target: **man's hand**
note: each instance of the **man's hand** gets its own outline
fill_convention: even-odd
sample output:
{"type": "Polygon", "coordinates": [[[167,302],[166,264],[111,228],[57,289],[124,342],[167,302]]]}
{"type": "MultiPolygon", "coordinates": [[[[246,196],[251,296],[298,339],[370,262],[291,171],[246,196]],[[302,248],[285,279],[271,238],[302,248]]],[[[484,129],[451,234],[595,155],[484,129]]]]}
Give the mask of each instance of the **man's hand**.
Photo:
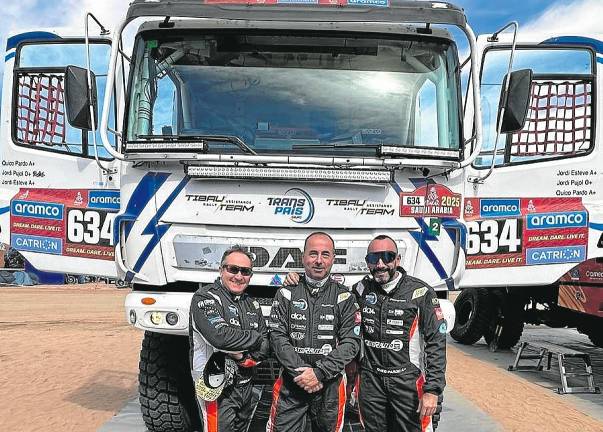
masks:
{"type": "Polygon", "coordinates": [[[301,372],[301,374],[294,378],[294,382],[297,384],[307,392],[312,393],[316,392],[322,389],[323,387],[322,383],[318,380],[314,372],[313,368],[309,367],[301,367],[296,369],[297,372],[301,372]]]}
{"type": "Polygon", "coordinates": [[[300,279],[300,277],[298,273],[294,272],[289,272],[291,273],[288,273],[283,283],[283,286],[293,286],[298,284],[300,279]]]}
{"type": "Polygon", "coordinates": [[[420,413],[420,417],[427,417],[431,416],[435,413],[437,406],[438,396],[430,393],[424,393],[420,401],[418,410],[416,411],[420,413]]]}

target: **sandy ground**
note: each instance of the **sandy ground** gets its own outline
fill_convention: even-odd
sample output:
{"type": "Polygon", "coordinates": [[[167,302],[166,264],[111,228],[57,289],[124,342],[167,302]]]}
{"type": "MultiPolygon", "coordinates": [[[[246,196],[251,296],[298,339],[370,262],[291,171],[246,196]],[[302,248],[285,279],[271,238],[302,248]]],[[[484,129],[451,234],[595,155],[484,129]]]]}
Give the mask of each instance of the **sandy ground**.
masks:
{"type": "Polygon", "coordinates": [[[2,431],[94,431],[121,409],[125,402],[137,394],[138,353],[143,333],[133,329],[125,322],[123,303],[127,290],[117,290],[112,285],[100,284],[84,285],[69,285],[62,287],[0,288],[0,388],[2,392],[0,407],[0,423],[2,431]]]}
{"type": "MultiPolygon", "coordinates": [[[[60,287],[0,288],[0,386],[2,393],[0,415],[1,430],[18,431],[94,431],[108,420],[136,395],[138,354],[142,333],[129,327],[124,320],[123,301],[128,290],[118,290],[109,285],[92,284],[60,287]]],[[[603,431],[603,424],[565,402],[562,397],[492,365],[469,356],[449,345],[448,384],[487,413],[507,431],[528,432],[543,430],[550,432],[603,431]]]]}

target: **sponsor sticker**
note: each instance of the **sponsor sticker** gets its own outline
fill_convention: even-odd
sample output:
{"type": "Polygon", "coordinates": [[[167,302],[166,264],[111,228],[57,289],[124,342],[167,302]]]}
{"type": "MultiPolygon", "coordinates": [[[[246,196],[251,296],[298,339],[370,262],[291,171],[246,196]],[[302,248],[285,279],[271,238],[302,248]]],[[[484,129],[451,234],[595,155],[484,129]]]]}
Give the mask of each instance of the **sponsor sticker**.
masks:
{"type": "Polygon", "coordinates": [[[354,320],[356,324],[359,324],[361,322],[362,318],[360,310],[355,312],[354,320]]]}
{"type": "Polygon", "coordinates": [[[387,329],[386,330],[386,334],[399,335],[405,334],[403,330],[387,329]]]}
{"type": "Polygon", "coordinates": [[[291,319],[297,320],[301,320],[306,321],[307,319],[305,315],[303,314],[297,313],[293,313],[290,315],[291,319]]]}
{"type": "Polygon", "coordinates": [[[440,324],[439,328],[439,332],[443,334],[445,334],[447,330],[447,326],[446,322],[444,322],[440,324]]]}
{"type": "Polygon", "coordinates": [[[355,335],[359,336],[360,334],[360,326],[356,325],[358,326],[355,326],[353,330],[355,335]]]}
{"type": "Polygon", "coordinates": [[[318,328],[318,330],[326,331],[330,331],[334,330],[334,326],[333,325],[319,324],[317,328],[318,328]]]}
{"type": "Polygon", "coordinates": [[[538,214],[531,214],[526,216],[527,220],[527,229],[540,229],[563,228],[569,228],[586,227],[588,222],[588,216],[586,211],[577,211],[573,212],[546,213],[538,214]]]}
{"type": "Polygon", "coordinates": [[[305,337],[305,333],[299,332],[292,332],[290,335],[292,339],[297,340],[303,340],[305,337]]]}
{"type": "Polygon", "coordinates": [[[366,295],[365,299],[368,304],[372,304],[372,305],[376,304],[377,300],[377,296],[375,293],[371,292],[366,295]]]}
{"type": "Polygon", "coordinates": [[[338,296],[338,298],[337,303],[340,303],[348,299],[351,295],[349,292],[344,292],[346,293],[340,293],[338,296]]]}
{"type": "Polygon", "coordinates": [[[11,234],[11,246],[18,250],[43,253],[57,255],[61,255],[63,247],[62,239],[47,237],[17,234],[11,234]]]}
{"type": "Polygon", "coordinates": [[[301,324],[291,323],[290,326],[292,329],[299,330],[306,330],[306,325],[301,324]]]}
{"type": "Polygon", "coordinates": [[[319,334],[317,337],[318,340],[330,340],[334,338],[333,335],[323,335],[319,334]]]}
{"type": "Polygon", "coordinates": [[[234,315],[238,315],[238,311],[236,307],[233,305],[229,305],[228,308],[229,312],[234,315]]]}
{"type": "Polygon", "coordinates": [[[520,199],[480,199],[480,217],[485,218],[517,217],[521,215],[520,199]]]}
{"type": "Polygon", "coordinates": [[[306,310],[308,306],[306,300],[304,299],[300,299],[298,300],[292,302],[292,303],[295,308],[302,310],[306,310]]]}
{"type": "Polygon", "coordinates": [[[404,325],[404,321],[403,320],[393,319],[387,319],[386,322],[389,325],[399,326],[403,326],[404,325]]]}
{"type": "Polygon", "coordinates": [[[444,317],[441,307],[435,307],[434,310],[437,320],[441,320],[445,318],[444,317]]]}
{"type": "Polygon", "coordinates": [[[58,220],[63,220],[64,206],[63,204],[59,204],[47,202],[33,201],[13,200],[11,203],[11,215],[16,216],[31,218],[58,220]]]}
{"type": "Polygon", "coordinates": [[[376,313],[374,309],[366,306],[362,309],[362,313],[365,314],[369,314],[374,315],[376,313]]]}
{"type": "Polygon", "coordinates": [[[231,318],[229,322],[230,322],[231,325],[238,326],[240,327],[240,323],[237,319],[233,318],[231,318]]]}
{"type": "Polygon", "coordinates": [[[411,299],[413,300],[417,298],[419,298],[423,296],[428,292],[428,288],[426,287],[416,289],[413,293],[411,299]]]}
{"type": "Polygon", "coordinates": [[[400,192],[400,217],[409,216],[418,217],[430,216],[459,218],[461,207],[461,195],[453,192],[445,186],[440,184],[428,184],[420,187],[409,193],[400,192]]]}
{"type": "Polygon", "coordinates": [[[564,247],[559,247],[539,248],[527,249],[526,254],[526,261],[528,265],[555,264],[561,263],[580,262],[584,261],[586,258],[586,246],[566,246],[564,247]]]}
{"type": "Polygon", "coordinates": [[[96,208],[117,211],[120,209],[120,192],[116,190],[90,190],[89,193],[89,202],[88,207],[92,208],[96,208]]]}

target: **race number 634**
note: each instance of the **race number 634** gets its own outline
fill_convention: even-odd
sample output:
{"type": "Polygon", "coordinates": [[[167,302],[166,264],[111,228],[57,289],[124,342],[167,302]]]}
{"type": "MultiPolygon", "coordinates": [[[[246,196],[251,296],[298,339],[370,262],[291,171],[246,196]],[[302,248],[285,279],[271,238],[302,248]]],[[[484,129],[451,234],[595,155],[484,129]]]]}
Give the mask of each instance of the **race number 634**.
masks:
{"type": "Polygon", "coordinates": [[[512,253],[521,251],[521,246],[522,242],[521,235],[521,219],[502,219],[498,220],[492,219],[476,221],[467,222],[467,255],[512,253]]]}
{"type": "Polygon", "coordinates": [[[73,209],[69,209],[67,220],[67,240],[72,243],[81,243],[93,245],[111,245],[112,239],[112,235],[113,221],[115,217],[115,213],[111,213],[101,210],[73,209]]]}

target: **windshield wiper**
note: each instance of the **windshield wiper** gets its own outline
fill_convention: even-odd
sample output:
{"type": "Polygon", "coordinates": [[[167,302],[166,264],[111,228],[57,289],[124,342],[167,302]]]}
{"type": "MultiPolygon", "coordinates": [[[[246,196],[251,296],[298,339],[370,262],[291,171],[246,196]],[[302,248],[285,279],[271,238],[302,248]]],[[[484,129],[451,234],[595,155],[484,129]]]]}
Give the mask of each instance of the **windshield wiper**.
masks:
{"type": "Polygon", "coordinates": [[[173,141],[192,140],[220,142],[234,144],[242,150],[253,155],[257,155],[258,154],[240,138],[238,136],[224,135],[137,135],[137,138],[147,140],[166,140],[173,141]]]}
{"type": "Polygon", "coordinates": [[[369,144],[298,144],[296,145],[292,145],[291,148],[292,150],[299,149],[323,148],[341,148],[345,149],[354,148],[377,148],[381,145],[369,144]]]}

